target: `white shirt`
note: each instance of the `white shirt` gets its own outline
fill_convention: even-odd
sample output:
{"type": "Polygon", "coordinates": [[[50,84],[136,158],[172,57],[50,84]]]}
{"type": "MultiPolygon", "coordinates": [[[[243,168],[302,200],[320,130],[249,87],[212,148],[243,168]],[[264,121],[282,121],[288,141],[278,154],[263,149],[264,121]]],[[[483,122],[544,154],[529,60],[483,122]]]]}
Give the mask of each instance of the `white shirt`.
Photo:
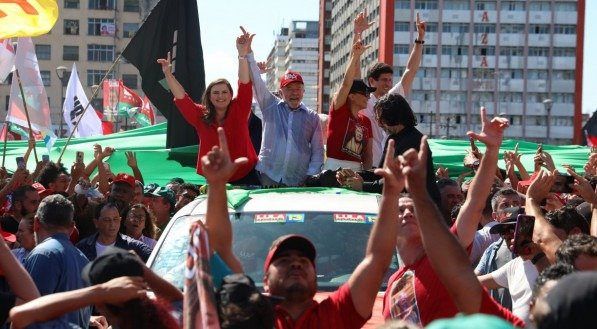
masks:
{"type": "Polygon", "coordinates": [[[475,234],[471,251],[469,257],[473,265],[477,266],[476,265],[479,261],[485,250],[494,242],[499,240],[500,238],[499,234],[491,234],[489,230],[499,222],[495,221],[491,221],[485,225],[482,229],[478,230],[475,234]]]}
{"type": "Polygon", "coordinates": [[[509,289],[512,300],[512,313],[528,323],[529,319],[529,304],[532,294],[532,289],[539,274],[538,270],[530,260],[524,260],[520,257],[517,257],[512,260],[502,267],[491,273],[491,275],[497,284],[501,286],[509,289]]]}
{"type": "MultiPolygon", "coordinates": [[[[374,94],[371,94],[367,104],[367,108],[363,109],[363,114],[370,119],[372,128],[373,146],[372,144],[373,166],[375,167],[379,166],[381,159],[386,140],[388,136],[385,132],[377,123],[374,107],[378,99],[374,94]]],[[[399,94],[405,97],[405,90],[400,82],[390,89],[388,93],[399,94]]]]}
{"type": "Polygon", "coordinates": [[[107,245],[104,245],[98,242],[95,243],[96,251],[96,257],[100,256],[105,250],[107,247],[114,246],[115,244],[115,242],[111,244],[107,245]]]}

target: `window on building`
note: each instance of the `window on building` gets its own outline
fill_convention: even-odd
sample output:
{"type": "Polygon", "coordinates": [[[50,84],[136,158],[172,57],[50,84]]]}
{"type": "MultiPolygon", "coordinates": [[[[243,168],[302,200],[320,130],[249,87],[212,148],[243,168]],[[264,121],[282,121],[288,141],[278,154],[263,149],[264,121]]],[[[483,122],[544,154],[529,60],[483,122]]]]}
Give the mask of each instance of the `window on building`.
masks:
{"type": "Polygon", "coordinates": [[[561,80],[574,80],[575,78],[575,72],[571,70],[554,70],[553,73],[553,78],[561,80]]]}
{"type": "Polygon", "coordinates": [[[410,0],[396,0],[395,3],[395,9],[410,9],[410,0]]]}
{"type": "Polygon", "coordinates": [[[426,55],[436,55],[437,53],[437,48],[435,47],[425,47],[423,50],[423,54],[426,55]]]}
{"type": "Polygon", "coordinates": [[[67,35],[79,35],[79,20],[75,20],[65,19],[64,22],[64,34],[67,35]]]}
{"type": "Polygon", "coordinates": [[[420,1],[420,0],[415,2],[415,9],[418,10],[433,10],[438,9],[438,0],[426,0],[420,1]]]}
{"type": "Polygon", "coordinates": [[[531,12],[540,11],[551,11],[551,6],[550,2],[544,1],[531,1],[530,4],[530,10],[531,12]]]}
{"type": "Polygon", "coordinates": [[[523,56],[523,47],[509,47],[505,46],[507,47],[500,47],[500,56],[523,56]]]}
{"type": "Polygon", "coordinates": [[[114,61],[114,46],[110,45],[89,44],[87,47],[88,51],[87,61],[98,61],[102,62],[109,61],[114,61]]]}
{"type": "Polygon", "coordinates": [[[548,77],[548,71],[546,70],[528,70],[527,73],[527,78],[531,80],[546,80],[548,77]]]}
{"type": "Polygon", "coordinates": [[[526,3],[523,1],[502,1],[501,4],[501,10],[504,11],[525,11],[526,9],[526,3]]]}
{"type": "Polygon", "coordinates": [[[477,33],[495,33],[495,24],[478,23],[474,25],[474,32],[477,33]]]}
{"type": "Polygon", "coordinates": [[[88,18],[88,35],[96,35],[94,36],[106,35],[106,32],[114,31],[114,19],[91,18],[88,18]]]}
{"type": "Polygon", "coordinates": [[[443,23],[443,32],[448,33],[465,33],[469,32],[469,24],[467,23],[443,23]]]}
{"type": "Polygon", "coordinates": [[[577,3],[575,2],[556,2],[555,5],[555,10],[556,12],[565,11],[576,12],[577,10],[577,3]]]}
{"type": "Polygon", "coordinates": [[[451,1],[445,1],[444,4],[444,9],[453,10],[468,10],[470,9],[470,5],[468,0],[453,0],[451,1]]]}
{"type": "Polygon", "coordinates": [[[401,32],[408,32],[409,30],[409,23],[407,22],[395,22],[394,27],[394,31],[401,32]]]}
{"type": "Polygon", "coordinates": [[[123,10],[126,12],[139,12],[139,0],[124,0],[124,5],[123,10]]]}
{"type": "Polygon", "coordinates": [[[115,0],[89,0],[89,9],[110,10],[116,9],[115,8],[115,0]]]}
{"type": "MultiPolygon", "coordinates": [[[[107,70],[87,70],[87,86],[89,86],[98,85],[107,72],[107,70]]],[[[112,72],[108,75],[107,79],[113,79],[114,77],[113,72],[112,72]]]]}
{"type": "Polygon", "coordinates": [[[547,24],[531,24],[529,28],[529,33],[532,34],[549,34],[550,32],[550,26],[547,24]]]}
{"type": "Polygon", "coordinates": [[[556,47],[558,48],[553,48],[553,56],[556,57],[574,57],[576,54],[576,48],[568,48],[556,47]]]}
{"type": "Polygon", "coordinates": [[[124,74],[123,73],[122,78],[124,85],[132,89],[137,89],[138,87],[138,79],[136,74],[124,74]]]}
{"type": "Polygon", "coordinates": [[[80,0],[64,0],[64,8],[75,9],[79,9],[80,0]]]}
{"type": "Polygon", "coordinates": [[[426,32],[438,32],[438,23],[434,22],[428,22],[426,32]]]}
{"type": "Polygon", "coordinates": [[[528,56],[547,57],[549,54],[549,48],[545,47],[529,47],[528,50],[528,56]]]}
{"type": "Polygon", "coordinates": [[[65,46],[67,45],[63,46],[63,60],[69,60],[78,61],[79,59],[79,47],[77,46],[65,46]]]}
{"type": "Polygon", "coordinates": [[[394,47],[394,54],[409,54],[409,46],[407,45],[401,45],[395,44],[394,47]]]}
{"type": "Polygon", "coordinates": [[[42,81],[44,86],[50,86],[51,84],[51,71],[41,70],[40,73],[42,81]]]}
{"type": "Polygon", "coordinates": [[[51,45],[45,45],[37,44],[39,45],[35,45],[35,50],[37,57],[38,60],[50,60],[51,58],[51,45]]]}
{"type": "Polygon", "coordinates": [[[474,53],[475,55],[486,56],[494,56],[495,54],[495,47],[493,46],[487,46],[483,47],[475,47],[474,49],[474,53]]]}
{"type": "Polygon", "coordinates": [[[138,23],[124,23],[123,26],[123,37],[126,38],[132,38],[138,29],[138,23]]]}
{"type": "Polygon", "coordinates": [[[524,25],[522,24],[502,24],[501,23],[500,28],[501,33],[511,33],[515,34],[524,33],[524,25]]]}
{"type": "Polygon", "coordinates": [[[492,0],[494,1],[475,1],[475,9],[480,11],[491,10],[496,10],[496,1],[492,0]]]}
{"type": "Polygon", "coordinates": [[[554,25],[554,33],[557,34],[576,34],[576,26],[574,25],[567,25],[558,24],[554,25]]]}

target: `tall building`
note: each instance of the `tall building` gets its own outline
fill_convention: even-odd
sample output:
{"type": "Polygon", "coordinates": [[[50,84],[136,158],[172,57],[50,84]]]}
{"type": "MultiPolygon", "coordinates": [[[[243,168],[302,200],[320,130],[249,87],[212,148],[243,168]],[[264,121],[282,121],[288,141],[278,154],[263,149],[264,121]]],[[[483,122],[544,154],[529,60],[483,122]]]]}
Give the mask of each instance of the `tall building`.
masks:
{"type": "Polygon", "coordinates": [[[305,88],[303,103],[310,109],[317,110],[318,80],[318,40],[319,26],[317,21],[291,21],[289,28],[281,28],[281,33],[277,36],[273,47],[268,56],[267,61],[268,65],[272,68],[267,74],[266,79],[267,85],[269,90],[278,90],[280,78],[287,70],[299,72],[303,77],[305,88]]]}
{"type": "Polygon", "coordinates": [[[338,0],[332,2],[331,56],[330,81],[333,93],[339,84],[348,59],[352,37],[352,21],[357,13],[366,7],[376,24],[363,37],[365,43],[373,46],[361,57],[362,72],[379,60],[394,66],[394,81],[398,81],[405,67],[416,33],[414,22],[418,11],[421,19],[428,22],[422,62],[408,99],[418,116],[420,130],[435,137],[462,138],[468,130],[480,130],[479,106],[486,106],[489,115],[503,115],[511,121],[511,127],[506,132],[507,137],[554,144],[577,143],[581,140],[582,115],[581,111],[585,0],[514,1],[494,0],[399,0],[360,1],[338,0]]]}
{"type": "MultiPolygon", "coordinates": [[[[73,63],[76,63],[79,78],[90,100],[95,89],[114,61],[124,49],[141,24],[142,20],[157,1],[153,0],[91,0],[87,1],[75,0],[58,0],[59,17],[54,27],[48,34],[32,38],[38,59],[41,76],[45,86],[50,105],[52,122],[55,133],[59,136],[63,100],[73,63]]],[[[122,79],[125,85],[142,95],[140,76],[136,68],[122,57],[112,70],[109,78],[122,79]]],[[[10,91],[10,78],[0,84],[0,102],[4,111],[1,117],[4,121],[8,107],[10,91]]],[[[101,90],[92,104],[96,110],[102,110],[103,96],[101,90]]],[[[67,135],[67,124],[63,123],[63,135],[67,135]]],[[[121,124],[125,123],[125,119],[121,119],[121,124]]],[[[165,119],[160,115],[161,122],[165,119]]]]}
{"type": "Polygon", "coordinates": [[[328,113],[330,102],[330,69],[331,47],[331,32],[332,22],[331,18],[332,0],[320,0],[319,17],[320,26],[319,29],[319,47],[318,70],[318,81],[317,110],[320,113],[328,113]]]}

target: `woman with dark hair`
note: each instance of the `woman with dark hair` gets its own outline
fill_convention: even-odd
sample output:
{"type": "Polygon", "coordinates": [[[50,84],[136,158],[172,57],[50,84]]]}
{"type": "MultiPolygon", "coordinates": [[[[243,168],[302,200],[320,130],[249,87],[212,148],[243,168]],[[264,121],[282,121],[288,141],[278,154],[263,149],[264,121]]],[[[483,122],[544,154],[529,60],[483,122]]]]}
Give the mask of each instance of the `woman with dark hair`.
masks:
{"type": "Polygon", "coordinates": [[[202,175],[200,158],[218,144],[217,127],[224,127],[228,138],[231,142],[229,146],[232,159],[246,157],[249,161],[241,167],[230,179],[230,183],[237,185],[259,185],[259,181],[254,168],[257,162],[257,156],[252,144],[249,133],[248,122],[250,116],[252,104],[252,85],[250,80],[248,63],[245,57],[250,51],[250,40],[254,37],[244,31],[236,40],[239,62],[239,81],[237,97],[233,98],[233,91],[229,82],[225,79],[217,79],[208,85],[202,98],[202,104],[195,104],[173,75],[170,54],[164,59],[158,59],[157,62],[162,65],[162,69],[169,87],[175,98],[176,105],[187,122],[195,127],[199,137],[200,143],[197,165],[197,173],[202,175]]]}
{"type": "Polygon", "coordinates": [[[155,240],[157,228],[155,224],[155,217],[144,204],[134,204],[125,214],[125,219],[121,227],[121,233],[129,236],[144,243],[152,249],[153,249],[157,241],[155,240]]]}

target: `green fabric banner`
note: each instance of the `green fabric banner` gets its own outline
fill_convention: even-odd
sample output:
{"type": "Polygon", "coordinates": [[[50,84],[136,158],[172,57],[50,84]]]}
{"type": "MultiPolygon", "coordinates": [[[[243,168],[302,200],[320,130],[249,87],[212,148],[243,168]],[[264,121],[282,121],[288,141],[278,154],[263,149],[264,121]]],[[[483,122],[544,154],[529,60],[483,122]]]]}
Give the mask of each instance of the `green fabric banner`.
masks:
{"type": "MultiPolygon", "coordinates": [[[[69,169],[75,160],[77,151],[83,151],[85,155],[85,163],[89,162],[93,155],[93,144],[98,143],[104,146],[112,146],[117,150],[107,161],[114,173],[123,172],[132,173],[126,162],[125,151],[133,151],[137,153],[137,159],[146,184],[155,182],[163,186],[173,177],[180,177],[187,181],[199,184],[205,184],[204,178],[196,174],[195,169],[198,149],[197,145],[169,149],[165,149],[166,139],[166,123],[154,125],[104,136],[97,136],[72,139],[63,157],[62,161],[69,169]]],[[[439,164],[449,170],[450,176],[455,177],[468,170],[463,165],[463,159],[466,153],[466,149],[470,147],[468,140],[445,140],[433,139],[429,141],[436,169],[439,164]]],[[[569,164],[579,172],[584,172],[583,167],[588,157],[590,150],[585,146],[556,146],[544,145],[543,150],[551,154],[558,170],[565,171],[561,164],[569,164]]],[[[507,150],[512,151],[519,143],[519,152],[522,156],[522,162],[530,173],[533,169],[533,158],[537,148],[537,144],[529,142],[513,140],[505,140],[500,151],[499,167],[504,169],[503,152],[507,150]]],[[[11,171],[16,169],[16,157],[23,156],[27,147],[27,141],[11,141],[7,143],[5,166],[11,171]]],[[[58,139],[55,144],[50,155],[51,160],[56,161],[67,139],[58,139]]],[[[48,151],[40,140],[37,144],[37,150],[41,161],[41,155],[48,151]]],[[[27,168],[32,172],[35,166],[32,153],[27,168]]],[[[481,152],[485,152],[481,143],[477,143],[481,152]]]]}

